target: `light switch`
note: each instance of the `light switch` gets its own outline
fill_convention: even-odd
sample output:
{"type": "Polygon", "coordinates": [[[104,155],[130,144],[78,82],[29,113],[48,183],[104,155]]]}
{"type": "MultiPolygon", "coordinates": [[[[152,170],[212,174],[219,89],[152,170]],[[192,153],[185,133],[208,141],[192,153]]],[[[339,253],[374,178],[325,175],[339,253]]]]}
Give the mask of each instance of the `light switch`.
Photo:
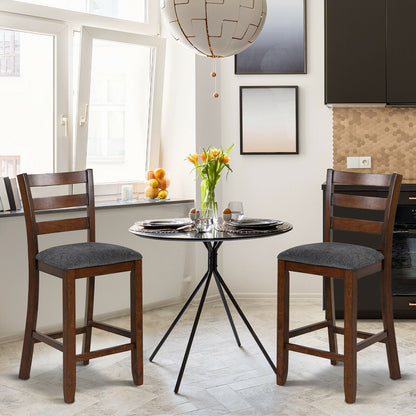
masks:
{"type": "Polygon", "coordinates": [[[347,157],[347,168],[360,168],[360,157],[347,157]]]}

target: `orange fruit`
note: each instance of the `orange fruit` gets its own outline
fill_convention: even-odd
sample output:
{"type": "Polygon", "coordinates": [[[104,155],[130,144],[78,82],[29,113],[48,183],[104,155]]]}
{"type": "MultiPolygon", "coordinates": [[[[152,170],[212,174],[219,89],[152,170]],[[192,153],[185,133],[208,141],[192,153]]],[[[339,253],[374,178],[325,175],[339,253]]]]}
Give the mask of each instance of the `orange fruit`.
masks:
{"type": "Polygon", "coordinates": [[[168,194],[169,193],[165,190],[161,190],[158,194],[158,197],[161,199],[166,199],[166,198],[168,194]]]}
{"type": "Polygon", "coordinates": [[[154,188],[154,187],[149,186],[147,187],[146,187],[144,192],[146,197],[152,199],[156,198],[157,197],[159,192],[158,188],[154,188]]]}
{"type": "Polygon", "coordinates": [[[165,190],[167,187],[167,182],[166,178],[161,178],[157,180],[158,182],[158,186],[160,190],[165,190]]]}
{"type": "Polygon", "coordinates": [[[150,170],[146,172],[146,180],[156,179],[155,178],[154,171],[152,170],[150,170]]]}
{"type": "Polygon", "coordinates": [[[154,179],[149,180],[149,183],[148,183],[150,187],[154,188],[158,188],[159,187],[159,183],[158,180],[154,179]]]}
{"type": "Polygon", "coordinates": [[[154,171],[154,175],[156,179],[162,179],[165,175],[165,170],[161,168],[159,168],[154,171]]]}

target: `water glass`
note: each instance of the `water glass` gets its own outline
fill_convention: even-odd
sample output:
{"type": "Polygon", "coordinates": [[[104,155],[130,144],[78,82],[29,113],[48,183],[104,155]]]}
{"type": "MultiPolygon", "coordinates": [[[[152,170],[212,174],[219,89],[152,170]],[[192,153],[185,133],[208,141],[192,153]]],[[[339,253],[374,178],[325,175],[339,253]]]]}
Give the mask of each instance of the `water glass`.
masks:
{"type": "Polygon", "coordinates": [[[239,221],[243,219],[244,215],[243,204],[241,201],[230,201],[228,205],[228,207],[231,211],[231,220],[235,221],[239,221]]]}
{"type": "Polygon", "coordinates": [[[211,209],[204,209],[206,210],[202,211],[200,217],[196,219],[195,223],[198,231],[201,232],[210,232],[213,226],[213,213],[211,209]]]}

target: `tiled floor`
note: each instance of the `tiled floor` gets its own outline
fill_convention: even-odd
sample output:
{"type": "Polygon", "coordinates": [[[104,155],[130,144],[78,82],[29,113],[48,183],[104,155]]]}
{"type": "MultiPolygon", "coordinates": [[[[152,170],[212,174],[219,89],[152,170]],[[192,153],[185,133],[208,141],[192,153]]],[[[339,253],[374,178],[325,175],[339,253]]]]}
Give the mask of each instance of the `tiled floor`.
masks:
{"type": "MultiPolygon", "coordinates": [[[[403,379],[394,381],[389,378],[384,345],[378,344],[359,352],[357,402],[349,406],[344,401],[342,364],[334,367],[325,360],[291,352],[289,374],[286,386],[280,387],[275,384],[274,374],[238,316],[232,311],[243,346],[237,347],[220,301],[212,301],[205,306],[179,393],[173,391],[190,328],[196,309],[192,306],[159,352],[153,364],[148,362],[148,357],[179,309],[179,306],[160,309],[145,313],[145,381],[143,386],[136,387],[131,383],[129,352],[90,361],[90,366],[77,368],[77,390],[75,403],[68,405],[62,401],[61,354],[45,345],[36,344],[31,379],[23,381],[17,378],[21,346],[20,342],[0,345],[0,416],[58,416],[196,415],[200,416],[227,415],[331,416],[346,415],[395,415],[416,414],[416,321],[396,320],[396,328],[403,379]]],[[[274,301],[244,300],[240,304],[274,361],[276,308],[274,301]]],[[[297,302],[291,308],[293,326],[302,325],[322,318],[319,301],[297,302]]],[[[326,349],[326,331],[304,335],[304,343],[326,349]]],[[[359,328],[368,331],[381,329],[380,321],[360,321],[359,328]]],[[[112,336],[97,332],[96,348],[106,344],[112,336]]],[[[114,323],[128,326],[128,319],[118,319],[114,323]]]]}

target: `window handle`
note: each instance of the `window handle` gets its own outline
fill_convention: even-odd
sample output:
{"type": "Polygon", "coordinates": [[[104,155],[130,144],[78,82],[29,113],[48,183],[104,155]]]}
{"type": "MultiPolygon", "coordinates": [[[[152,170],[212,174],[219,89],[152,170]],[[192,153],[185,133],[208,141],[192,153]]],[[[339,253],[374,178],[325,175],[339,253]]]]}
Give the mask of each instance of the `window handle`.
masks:
{"type": "Polygon", "coordinates": [[[84,126],[87,122],[88,118],[88,104],[85,104],[84,109],[84,113],[80,118],[80,126],[84,126]]]}
{"type": "Polygon", "coordinates": [[[61,125],[64,126],[64,136],[67,137],[68,137],[68,116],[63,114],[61,116],[61,125]]]}

